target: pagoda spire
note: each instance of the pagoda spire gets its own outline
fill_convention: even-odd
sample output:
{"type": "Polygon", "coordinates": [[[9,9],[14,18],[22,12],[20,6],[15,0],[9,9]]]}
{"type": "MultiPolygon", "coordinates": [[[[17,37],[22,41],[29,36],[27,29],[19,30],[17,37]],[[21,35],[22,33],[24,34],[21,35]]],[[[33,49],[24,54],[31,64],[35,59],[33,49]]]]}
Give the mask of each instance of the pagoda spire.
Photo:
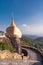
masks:
{"type": "Polygon", "coordinates": [[[16,26],[14,22],[14,16],[12,16],[12,21],[10,26],[16,26]]]}

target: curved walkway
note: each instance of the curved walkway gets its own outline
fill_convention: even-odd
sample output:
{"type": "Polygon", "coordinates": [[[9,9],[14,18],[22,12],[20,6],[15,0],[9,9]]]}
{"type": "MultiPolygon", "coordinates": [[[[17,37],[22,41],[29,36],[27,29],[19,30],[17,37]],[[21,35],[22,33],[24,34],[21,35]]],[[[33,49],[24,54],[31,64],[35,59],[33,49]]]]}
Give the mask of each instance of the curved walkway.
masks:
{"type": "Polygon", "coordinates": [[[34,62],[35,64],[33,65],[42,65],[41,59],[42,61],[40,54],[36,51],[32,49],[28,48],[25,48],[21,47],[24,49],[28,52],[29,60],[30,62],[34,62]]]}
{"type": "Polygon", "coordinates": [[[35,51],[31,49],[23,48],[24,49],[28,52],[28,56],[30,57],[30,60],[34,60],[41,61],[41,57],[40,54],[35,51]]]}

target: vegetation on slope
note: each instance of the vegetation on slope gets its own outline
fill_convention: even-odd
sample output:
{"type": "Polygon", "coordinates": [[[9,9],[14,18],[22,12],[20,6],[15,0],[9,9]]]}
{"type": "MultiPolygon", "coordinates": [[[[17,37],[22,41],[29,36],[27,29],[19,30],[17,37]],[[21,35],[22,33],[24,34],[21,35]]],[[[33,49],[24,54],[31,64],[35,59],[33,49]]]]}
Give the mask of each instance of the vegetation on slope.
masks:
{"type": "Polygon", "coordinates": [[[25,37],[27,36],[22,36],[21,43],[22,47],[24,45],[25,46],[29,46],[33,48],[33,47],[36,48],[42,52],[43,52],[43,51],[42,48],[43,50],[43,45],[41,44],[39,43],[41,42],[38,42],[29,38],[25,37]]]}
{"type": "Polygon", "coordinates": [[[39,37],[34,40],[40,43],[39,44],[43,45],[43,37],[39,37]]]}
{"type": "Polygon", "coordinates": [[[16,52],[16,49],[11,47],[11,46],[6,43],[0,42],[0,50],[9,50],[11,52],[16,52]]]}

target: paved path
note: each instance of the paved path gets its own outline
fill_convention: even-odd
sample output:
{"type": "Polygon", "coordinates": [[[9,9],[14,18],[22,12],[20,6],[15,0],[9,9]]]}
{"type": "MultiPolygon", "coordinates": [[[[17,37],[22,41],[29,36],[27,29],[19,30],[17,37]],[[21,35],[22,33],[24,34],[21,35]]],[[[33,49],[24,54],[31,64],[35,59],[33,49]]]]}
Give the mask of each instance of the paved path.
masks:
{"type": "Polygon", "coordinates": [[[30,60],[42,61],[41,60],[41,58],[39,53],[31,49],[22,48],[25,49],[28,53],[29,58],[30,56],[30,60]]]}
{"type": "Polygon", "coordinates": [[[29,59],[30,64],[28,65],[32,65],[31,62],[35,64],[33,65],[42,65],[41,58],[40,54],[34,50],[25,48],[22,49],[25,49],[28,53],[28,55],[30,58],[29,57],[30,61],[29,59]]]}

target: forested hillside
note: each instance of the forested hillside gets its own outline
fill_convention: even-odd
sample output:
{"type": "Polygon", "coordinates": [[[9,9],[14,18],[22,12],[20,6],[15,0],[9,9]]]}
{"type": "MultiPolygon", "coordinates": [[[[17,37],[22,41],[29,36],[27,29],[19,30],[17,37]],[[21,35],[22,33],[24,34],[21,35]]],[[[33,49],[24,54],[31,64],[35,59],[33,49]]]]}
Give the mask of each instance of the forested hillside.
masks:
{"type": "Polygon", "coordinates": [[[37,41],[27,37],[26,36],[22,36],[21,42],[21,46],[22,45],[26,46],[25,45],[27,46],[34,47],[42,51],[43,47],[43,45],[39,42],[41,41],[37,41]]]}
{"type": "Polygon", "coordinates": [[[38,42],[42,45],[43,45],[43,37],[39,37],[34,40],[38,42]]]}

